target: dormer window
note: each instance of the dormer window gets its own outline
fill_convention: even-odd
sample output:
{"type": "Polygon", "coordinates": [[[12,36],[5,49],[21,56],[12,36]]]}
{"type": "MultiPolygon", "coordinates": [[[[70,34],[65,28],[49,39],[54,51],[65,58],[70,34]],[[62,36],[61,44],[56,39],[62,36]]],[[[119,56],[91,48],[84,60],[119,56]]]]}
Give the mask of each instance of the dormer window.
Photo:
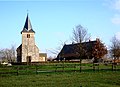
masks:
{"type": "Polygon", "coordinates": [[[30,38],[30,34],[27,34],[27,38],[30,38]]]}

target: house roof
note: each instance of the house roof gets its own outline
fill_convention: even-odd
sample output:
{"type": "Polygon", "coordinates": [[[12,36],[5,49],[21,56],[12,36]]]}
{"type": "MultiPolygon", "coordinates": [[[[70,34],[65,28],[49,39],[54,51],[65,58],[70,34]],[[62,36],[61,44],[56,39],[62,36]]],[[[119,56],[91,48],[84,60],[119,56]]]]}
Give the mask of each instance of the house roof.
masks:
{"type": "Polygon", "coordinates": [[[23,32],[31,32],[35,33],[35,32],[32,28],[32,27],[28,14],[27,15],[24,27],[22,31],[21,30],[21,34],[23,32]]]}
{"type": "MultiPolygon", "coordinates": [[[[80,43],[75,43],[77,44],[72,44],[64,45],[62,49],[58,55],[57,58],[62,57],[76,57],[76,59],[79,55],[80,54],[76,52],[79,52],[76,50],[80,48],[77,46],[80,46],[80,43]]],[[[83,46],[85,50],[89,53],[93,52],[92,51],[93,46],[94,46],[97,41],[95,40],[96,41],[92,41],[84,42],[82,44],[82,48],[83,46]]]]}
{"type": "MultiPolygon", "coordinates": [[[[64,45],[63,49],[60,51],[64,51],[64,54],[68,54],[76,52],[74,51],[79,45],[79,43],[75,43],[77,44],[72,44],[64,45]]],[[[82,47],[83,45],[87,51],[92,49],[93,45],[97,42],[95,41],[88,41],[90,42],[86,42],[82,43],[82,47]]]]}
{"type": "Polygon", "coordinates": [[[17,49],[18,51],[20,49],[21,51],[22,47],[22,43],[17,49]]]}

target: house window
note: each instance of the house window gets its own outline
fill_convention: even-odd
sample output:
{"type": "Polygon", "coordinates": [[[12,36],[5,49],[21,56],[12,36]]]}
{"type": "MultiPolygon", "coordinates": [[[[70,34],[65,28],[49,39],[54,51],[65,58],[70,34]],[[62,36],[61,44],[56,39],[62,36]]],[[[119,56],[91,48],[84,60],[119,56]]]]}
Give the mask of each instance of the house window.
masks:
{"type": "Polygon", "coordinates": [[[27,34],[27,38],[30,38],[30,34],[27,34]]]}

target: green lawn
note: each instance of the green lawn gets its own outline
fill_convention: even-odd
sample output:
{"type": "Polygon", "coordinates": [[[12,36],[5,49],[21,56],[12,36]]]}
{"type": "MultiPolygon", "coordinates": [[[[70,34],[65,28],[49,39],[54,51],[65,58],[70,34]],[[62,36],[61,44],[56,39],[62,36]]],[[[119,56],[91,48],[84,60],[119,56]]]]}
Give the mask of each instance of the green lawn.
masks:
{"type": "Polygon", "coordinates": [[[4,75],[0,76],[0,87],[120,87],[120,71],[103,71],[105,72],[99,71],[101,72],[81,72],[83,73],[77,72],[58,72],[44,73],[40,73],[37,75],[33,74],[29,75],[17,75],[19,76],[13,75],[4,75]]]}
{"type": "Polygon", "coordinates": [[[80,74],[79,70],[80,68],[79,63],[51,63],[49,64],[45,63],[47,64],[37,65],[29,65],[11,66],[12,67],[4,66],[0,66],[0,87],[120,87],[120,65],[116,66],[117,67],[116,70],[112,71],[112,66],[111,64],[107,65],[101,64],[99,65],[99,69],[98,71],[98,66],[95,66],[97,70],[93,71],[93,64],[82,64],[82,71],[80,74]],[[63,71],[61,72],[56,72],[55,73],[56,67],[58,71],[63,71]],[[15,72],[17,72],[18,70],[18,75],[17,77],[17,73],[13,73],[15,72]],[[41,71],[48,71],[46,72],[39,72],[41,71]],[[47,72],[49,71],[53,70],[52,71],[54,72],[47,72]],[[7,73],[6,75],[4,72],[8,72],[7,73]],[[38,71],[38,73],[35,72],[38,71]],[[8,73],[11,72],[12,72],[12,73],[8,73]],[[64,66],[64,70],[63,68],[64,66]]]}

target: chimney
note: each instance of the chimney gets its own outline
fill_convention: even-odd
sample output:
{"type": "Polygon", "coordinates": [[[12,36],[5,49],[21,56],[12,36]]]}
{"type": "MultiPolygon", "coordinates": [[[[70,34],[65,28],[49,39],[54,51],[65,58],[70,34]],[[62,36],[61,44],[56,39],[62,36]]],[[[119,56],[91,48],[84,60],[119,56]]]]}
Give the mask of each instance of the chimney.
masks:
{"type": "Polygon", "coordinates": [[[99,42],[100,41],[99,38],[96,38],[96,41],[99,42]]]}
{"type": "Polygon", "coordinates": [[[90,38],[89,41],[90,42],[91,42],[90,38]]]}

